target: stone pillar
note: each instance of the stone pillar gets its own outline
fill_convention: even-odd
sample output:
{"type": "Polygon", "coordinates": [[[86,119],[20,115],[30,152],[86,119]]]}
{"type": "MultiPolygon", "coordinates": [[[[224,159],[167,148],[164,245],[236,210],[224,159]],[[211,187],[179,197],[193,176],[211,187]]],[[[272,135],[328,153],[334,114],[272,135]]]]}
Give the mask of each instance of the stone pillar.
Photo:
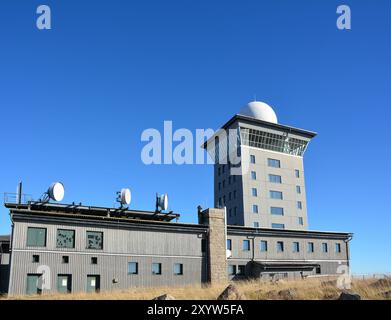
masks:
{"type": "Polygon", "coordinates": [[[207,263],[208,275],[208,280],[211,284],[226,283],[228,280],[227,272],[226,251],[225,226],[225,220],[224,209],[209,208],[201,212],[203,224],[208,225],[209,228],[207,242],[207,255],[208,259],[207,263]]]}

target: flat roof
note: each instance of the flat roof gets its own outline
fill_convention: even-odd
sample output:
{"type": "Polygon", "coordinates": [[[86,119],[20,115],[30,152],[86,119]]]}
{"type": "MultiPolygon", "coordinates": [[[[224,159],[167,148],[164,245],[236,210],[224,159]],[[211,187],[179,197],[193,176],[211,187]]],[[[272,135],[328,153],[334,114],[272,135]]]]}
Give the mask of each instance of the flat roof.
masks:
{"type": "Polygon", "coordinates": [[[180,215],[171,211],[166,213],[164,212],[147,211],[139,210],[134,210],[126,208],[114,208],[91,206],[87,206],[73,203],[71,204],[60,204],[36,202],[31,201],[23,204],[11,203],[4,203],[5,207],[11,209],[17,209],[55,213],[67,213],[76,215],[91,216],[118,217],[128,219],[140,219],[145,220],[168,221],[175,219],[179,219],[180,215]]]}

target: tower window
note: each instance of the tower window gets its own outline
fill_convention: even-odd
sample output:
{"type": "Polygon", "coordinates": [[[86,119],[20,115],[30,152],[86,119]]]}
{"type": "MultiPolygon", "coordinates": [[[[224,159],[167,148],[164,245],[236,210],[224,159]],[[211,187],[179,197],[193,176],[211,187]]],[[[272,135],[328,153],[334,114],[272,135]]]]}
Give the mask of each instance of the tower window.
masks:
{"type": "Polygon", "coordinates": [[[257,188],[252,188],[252,195],[253,197],[257,197],[257,188]]]}
{"type": "Polygon", "coordinates": [[[298,224],[300,225],[304,225],[303,218],[304,217],[298,217],[298,224]]]}
{"type": "Polygon", "coordinates": [[[296,186],[296,190],[297,194],[301,194],[301,187],[300,186],[296,186]]]}
{"type": "Polygon", "coordinates": [[[300,176],[300,171],[297,169],[295,169],[295,174],[296,178],[299,178],[300,176]]]}
{"type": "Polygon", "coordinates": [[[302,202],[301,201],[297,201],[297,208],[301,210],[302,208],[302,202]]]}
{"type": "Polygon", "coordinates": [[[269,174],[269,182],[274,183],[282,183],[282,179],[280,175],[269,174]]]}
{"type": "Polygon", "coordinates": [[[274,215],[282,215],[280,216],[284,215],[284,208],[280,207],[271,207],[270,210],[271,214],[274,215]]]}
{"type": "Polygon", "coordinates": [[[285,229],[285,225],[280,223],[272,223],[272,225],[271,225],[273,229],[285,229]]]}
{"type": "Polygon", "coordinates": [[[253,204],[255,205],[252,206],[252,212],[254,213],[258,213],[258,205],[253,204]]]}
{"type": "Polygon", "coordinates": [[[255,156],[256,155],[250,155],[250,161],[253,165],[254,164],[256,163],[255,156]]]}
{"type": "Polygon", "coordinates": [[[268,158],[268,166],[271,167],[280,168],[280,160],[268,158]]]}
{"type": "Polygon", "coordinates": [[[275,191],[271,190],[270,193],[270,198],[274,199],[278,199],[282,200],[283,199],[283,195],[282,192],[278,191],[275,191]]]}
{"type": "Polygon", "coordinates": [[[256,172],[255,171],[251,171],[251,178],[252,180],[256,180],[256,172]]]}

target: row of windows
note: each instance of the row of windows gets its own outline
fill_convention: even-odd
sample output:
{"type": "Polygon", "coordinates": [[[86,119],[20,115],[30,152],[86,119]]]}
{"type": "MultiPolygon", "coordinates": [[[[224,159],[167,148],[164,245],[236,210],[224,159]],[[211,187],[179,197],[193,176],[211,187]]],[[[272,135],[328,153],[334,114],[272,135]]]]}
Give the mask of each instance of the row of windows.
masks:
{"type": "MultiPolygon", "coordinates": [[[[283,216],[284,214],[284,209],[281,207],[270,207],[270,213],[274,215],[279,215],[283,216]]],[[[258,205],[254,204],[252,206],[252,212],[254,213],[258,213],[258,205]]],[[[297,201],[297,209],[301,210],[302,208],[302,203],[301,201],[297,201]]]]}
{"type": "Polygon", "coordinates": [[[237,265],[239,266],[233,265],[228,265],[227,267],[228,271],[228,275],[245,275],[245,265],[237,265]]]}
{"type": "MultiPolygon", "coordinates": [[[[35,263],[39,263],[40,261],[40,256],[36,254],[32,256],[32,262],[35,263]]],[[[61,259],[61,263],[66,264],[70,263],[69,262],[69,256],[65,256],[64,254],[61,259]]],[[[98,258],[96,257],[91,257],[90,262],[90,264],[94,265],[98,264],[98,258]]]]}
{"type": "MultiPolygon", "coordinates": [[[[260,251],[263,252],[267,252],[268,250],[268,241],[264,240],[261,240],[259,244],[260,251]]],[[[243,240],[242,245],[242,250],[245,251],[250,251],[250,240],[243,240]]],[[[276,248],[277,252],[284,252],[284,242],[282,241],[277,241],[276,244],[276,248]]],[[[296,253],[301,251],[300,250],[300,243],[298,242],[292,242],[292,252],[296,253]]],[[[308,242],[307,245],[307,252],[312,253],[314,252],[314,242],[308,242]]],[[[321,246],[323,254],[328,252],[328,243],[322,243],[321,246]]],[[[341,244],[339,243],[335,243],[335,252],[337,253],[341,253],[341,244]]],[[[227,239],[227,248],[228,250],[232,250],[232,241],[231,239],[227,239]]]]}
{"type": "MultiPolygon", "coordinates": [[[[46,247],[47,230],[46,228],[28,227],[27,232],[27,246],[34,247],[46,247]]],[[[75,248],[75,230],[57,229],[56,244],[57,248],[75,248]]],[[[86,249],[94,249],[103,250],[103,232],[90,231],[86,231],[86,249]]]]}
{"type": "MultiPolygon", "coordinates": [[[[138,262],[129,262],[128,265],[128,274],[130,274],[135,275],[139,273],[139,269],[138,262]]],[[[162,273],[162,264],[160,263],[152,263],[151,267],[151,271],[153,275],[161,275],[162,273]]],[[[181,263],[174,263],[173,268],[173,274],[176,275],[183,275],[183,264],[181,263]]]]}

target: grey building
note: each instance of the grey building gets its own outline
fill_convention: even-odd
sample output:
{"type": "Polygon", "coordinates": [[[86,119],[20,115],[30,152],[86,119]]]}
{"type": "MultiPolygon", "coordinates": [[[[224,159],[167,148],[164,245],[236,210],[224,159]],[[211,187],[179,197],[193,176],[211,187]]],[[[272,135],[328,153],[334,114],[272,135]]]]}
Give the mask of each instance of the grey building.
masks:
{"type": "Polygon", "coordinates": [[[198,223],[190,224],[178,222],[180,215],[172,212],[131,210],[122,208],[109,208],[68,204],[56,204],[45,201],[22,200],[21,196],[17,197],[18,201],[4,203],[10,212],[12,228],[10,237],[1,237],[0,266],[0,287],[10,295],[106,291],[136,287],[198,285],[250,278],[272,279],[344,274],[349,266],[349,243],[352,233],[309,231],[308,227],[303,156],[309,142],[316,133],[278,124],[274,111],[268,105],[258,102],[251,102],[221,128],[231,130],[234,134],[225,140],[218,134],[205,144],[209,153],[218,160],[214,166],[215,204],[216,208],[198,209],[198,223]],[[230,161],[233,153],[239,156],[240,163],[230,161]]]}
{"type": "Polygon", "coordinates": [[[277,118],[272,108],[264,103],[255,101],[250,103],[223,125],[221,131],[209,140],[210,148],[208,148],[212,157],[217,158],[214,168],[214,191],[215,207],[221,207],[226,206],[228,224],[265,228],[272,228],[302,230],[308,230],[307,209],[303,157],[309,142],[317,133],[276,123],[277,118]],[[241,158],[238,167],[230,161],[232,154],[237,153],[241,158]],[[221,132],[227,133],[224,139],[215,140],[221,132]],[[229,130],[234,132],[233,139],[229,140],[229,130]],[[218,150],[214,147],[218,144],[218,150]]]}

